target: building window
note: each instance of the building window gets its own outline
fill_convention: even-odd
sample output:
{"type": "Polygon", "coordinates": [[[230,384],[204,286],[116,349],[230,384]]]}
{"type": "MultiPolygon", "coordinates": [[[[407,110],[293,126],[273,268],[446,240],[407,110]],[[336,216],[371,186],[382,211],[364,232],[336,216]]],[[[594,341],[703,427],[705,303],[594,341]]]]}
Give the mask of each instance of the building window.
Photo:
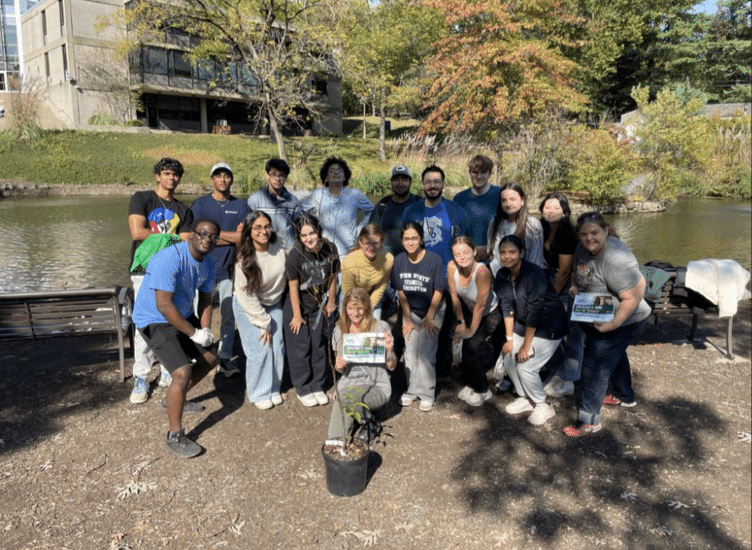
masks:
{"type": "Polygon", "coordinates": [[[169,70],[168,59],[168,52],[164,49],[152,47],[147,47],[144,51],[143,69],[145,73],[167,75],[169,70]]]}
{"type": "Polygon", "coordinates": [[[70,77],[68,67],[67,53],[67,49],[65,44],[64,43],[61,47],[62,52],[63,72],[64,78],[68,79],[69,81],[70,77]]]}
{"type": "Polygon", "coordinates": [[[46,11],[42,9],[41,14],[42,28],[42,32],[45,45],[47,42],[47,24],[46,11]]]}
{"type": "Polygon", "coordinates": [[[62,0],[58,0],[59,14],[61,33],[61,35],[65,36],[65,26],[64,9],[62,0]]]}
{"type": "Polygon", "coordinates": [[[178,51],[172,51],[172,65],[170,73],[171,75],[190,78],[192,73],[190,61],[186,52],[178,51]]]}
{"type": "Polygon", "coordinates": [[[46,72],[46,76],[49,82],[50,77],[51,75],[50,70],[49,53],[45,51],[44,56],[45,66],[46,72]]]}

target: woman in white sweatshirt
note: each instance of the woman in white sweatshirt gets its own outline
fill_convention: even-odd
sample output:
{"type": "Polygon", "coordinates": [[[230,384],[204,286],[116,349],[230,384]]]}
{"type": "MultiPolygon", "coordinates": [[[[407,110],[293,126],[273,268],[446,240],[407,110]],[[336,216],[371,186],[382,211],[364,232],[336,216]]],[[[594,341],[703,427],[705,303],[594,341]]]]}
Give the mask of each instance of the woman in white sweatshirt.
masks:
{"type": "Polygon", "coordinates": [[[236,255],[233,308],[238,329],[246,357],[246,379],[248,399],[263,411],[283,403],[280,388],[284,365],[283,324],[283,300],[287,282],[285,275],[286,252],[277,242],[270,217],[262,211],[254,211],[246,217],[242,227],[240,241],[237,246],[236,255]]]}

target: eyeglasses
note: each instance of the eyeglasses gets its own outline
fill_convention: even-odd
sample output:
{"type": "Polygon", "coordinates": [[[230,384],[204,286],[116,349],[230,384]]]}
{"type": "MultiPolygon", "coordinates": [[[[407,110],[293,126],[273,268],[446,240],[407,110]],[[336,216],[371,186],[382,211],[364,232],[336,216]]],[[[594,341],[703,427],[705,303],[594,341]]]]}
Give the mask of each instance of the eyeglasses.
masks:
{"type": "Polygon", "coordinates": [[[383,244],[379,241],[364,241],[361,243],[364,248],[380,248],[383,244]]]}
{"type": "Polygon", "coordinates": [[[209,240],[213,243],[216,243],[218,241],[219,235],[215,233],[199,232],[193,232],[202,240],[209,240]]]}
{"type": "Polygon", "coordinates": [[[441,185],[444,183],[442,179],[425,179],[422,181],[423,185],[441,185]]]}
{"type": "Polygon", "coordinates": [[[411,236],[407,237],[403,237],[403,242],[418,242],[422,239],[418,236],[411,236]]]}
{"type": "Polygon", "coordinates": [[[271,232],[272,230],[272,226],[270,225],[266,225],[262,226],[252,226],[252,230],[256,233],[271,232]]]}
{"type": "Polygon", "coordinates": [[[272,172],[273,173],[268,173],[268,175],[270,179],[274,179],[282,181],[286,181],[286,180],[288,176],[284,174],[280,173],[276,173],[272,172]]]}

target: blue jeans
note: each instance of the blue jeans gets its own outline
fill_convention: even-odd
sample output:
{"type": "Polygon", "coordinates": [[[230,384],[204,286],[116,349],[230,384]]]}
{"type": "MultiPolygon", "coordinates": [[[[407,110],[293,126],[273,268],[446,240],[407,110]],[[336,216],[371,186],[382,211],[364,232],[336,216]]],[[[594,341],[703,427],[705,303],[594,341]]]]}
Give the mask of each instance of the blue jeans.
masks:
{"type": "Polygon", "coordinates": [[[279,395],[284,366],[283,325],[283,310],[281,301],[271,306],[263,306],[272,319],[270,328],[271,338],[270,346],[263,344],[259,339],[262,331],[250,321],[240,305],[236,297],[233,297],[233,308],[244,351],[247,358],[246,369],[246,379],[248,400],[254,403],[270,400],[273,395],[279,395]]]}
{"type": "Polygon", "coordinates": [[[633,402],[635,398],[632,387],[630,365],[626,350],[635,337],[643,330],[647,321],[643,321],[626,325],[607,333],[598,333],[593,327],[585,331],[582,367],[582,375],[580,380],[581,392],[578,416],[578,420],[590,424],[600,424],[600,410],[609,387],[609,380],[613,386],[614,395],[625,402],[633,402]]]}

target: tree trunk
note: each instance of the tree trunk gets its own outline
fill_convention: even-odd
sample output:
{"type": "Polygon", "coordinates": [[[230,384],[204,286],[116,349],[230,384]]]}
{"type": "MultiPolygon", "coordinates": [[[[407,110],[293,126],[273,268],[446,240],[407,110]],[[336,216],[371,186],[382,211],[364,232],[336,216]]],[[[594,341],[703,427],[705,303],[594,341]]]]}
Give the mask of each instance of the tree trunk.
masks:
{"type": "Polygon", "coordinates": [[[267,108],[271,136],[272,135],[277,143],[279,158],[286,161],[287,161],[286,150],[283,136],[278,126],[278,122],[270,104],[267,108]]]}
{"type": "Polygon", "coordinates": [[[385,115],[385,97],[386,95],[385,90],[382,86],[380,93],[380,103],[379,107],[380,113],[379,142],[379,157],[382,161],[386,160],[385,147],[385,139],[386,133],[385,128],[386,124],[385,115]]]}
{"type": "Polygon", "coordinates": [[[364,100],[363,105],[363,139],[367,139],[366,126],[367,123],[366,118],[367,114],[366,113],[366,104],[364,100]]]}

